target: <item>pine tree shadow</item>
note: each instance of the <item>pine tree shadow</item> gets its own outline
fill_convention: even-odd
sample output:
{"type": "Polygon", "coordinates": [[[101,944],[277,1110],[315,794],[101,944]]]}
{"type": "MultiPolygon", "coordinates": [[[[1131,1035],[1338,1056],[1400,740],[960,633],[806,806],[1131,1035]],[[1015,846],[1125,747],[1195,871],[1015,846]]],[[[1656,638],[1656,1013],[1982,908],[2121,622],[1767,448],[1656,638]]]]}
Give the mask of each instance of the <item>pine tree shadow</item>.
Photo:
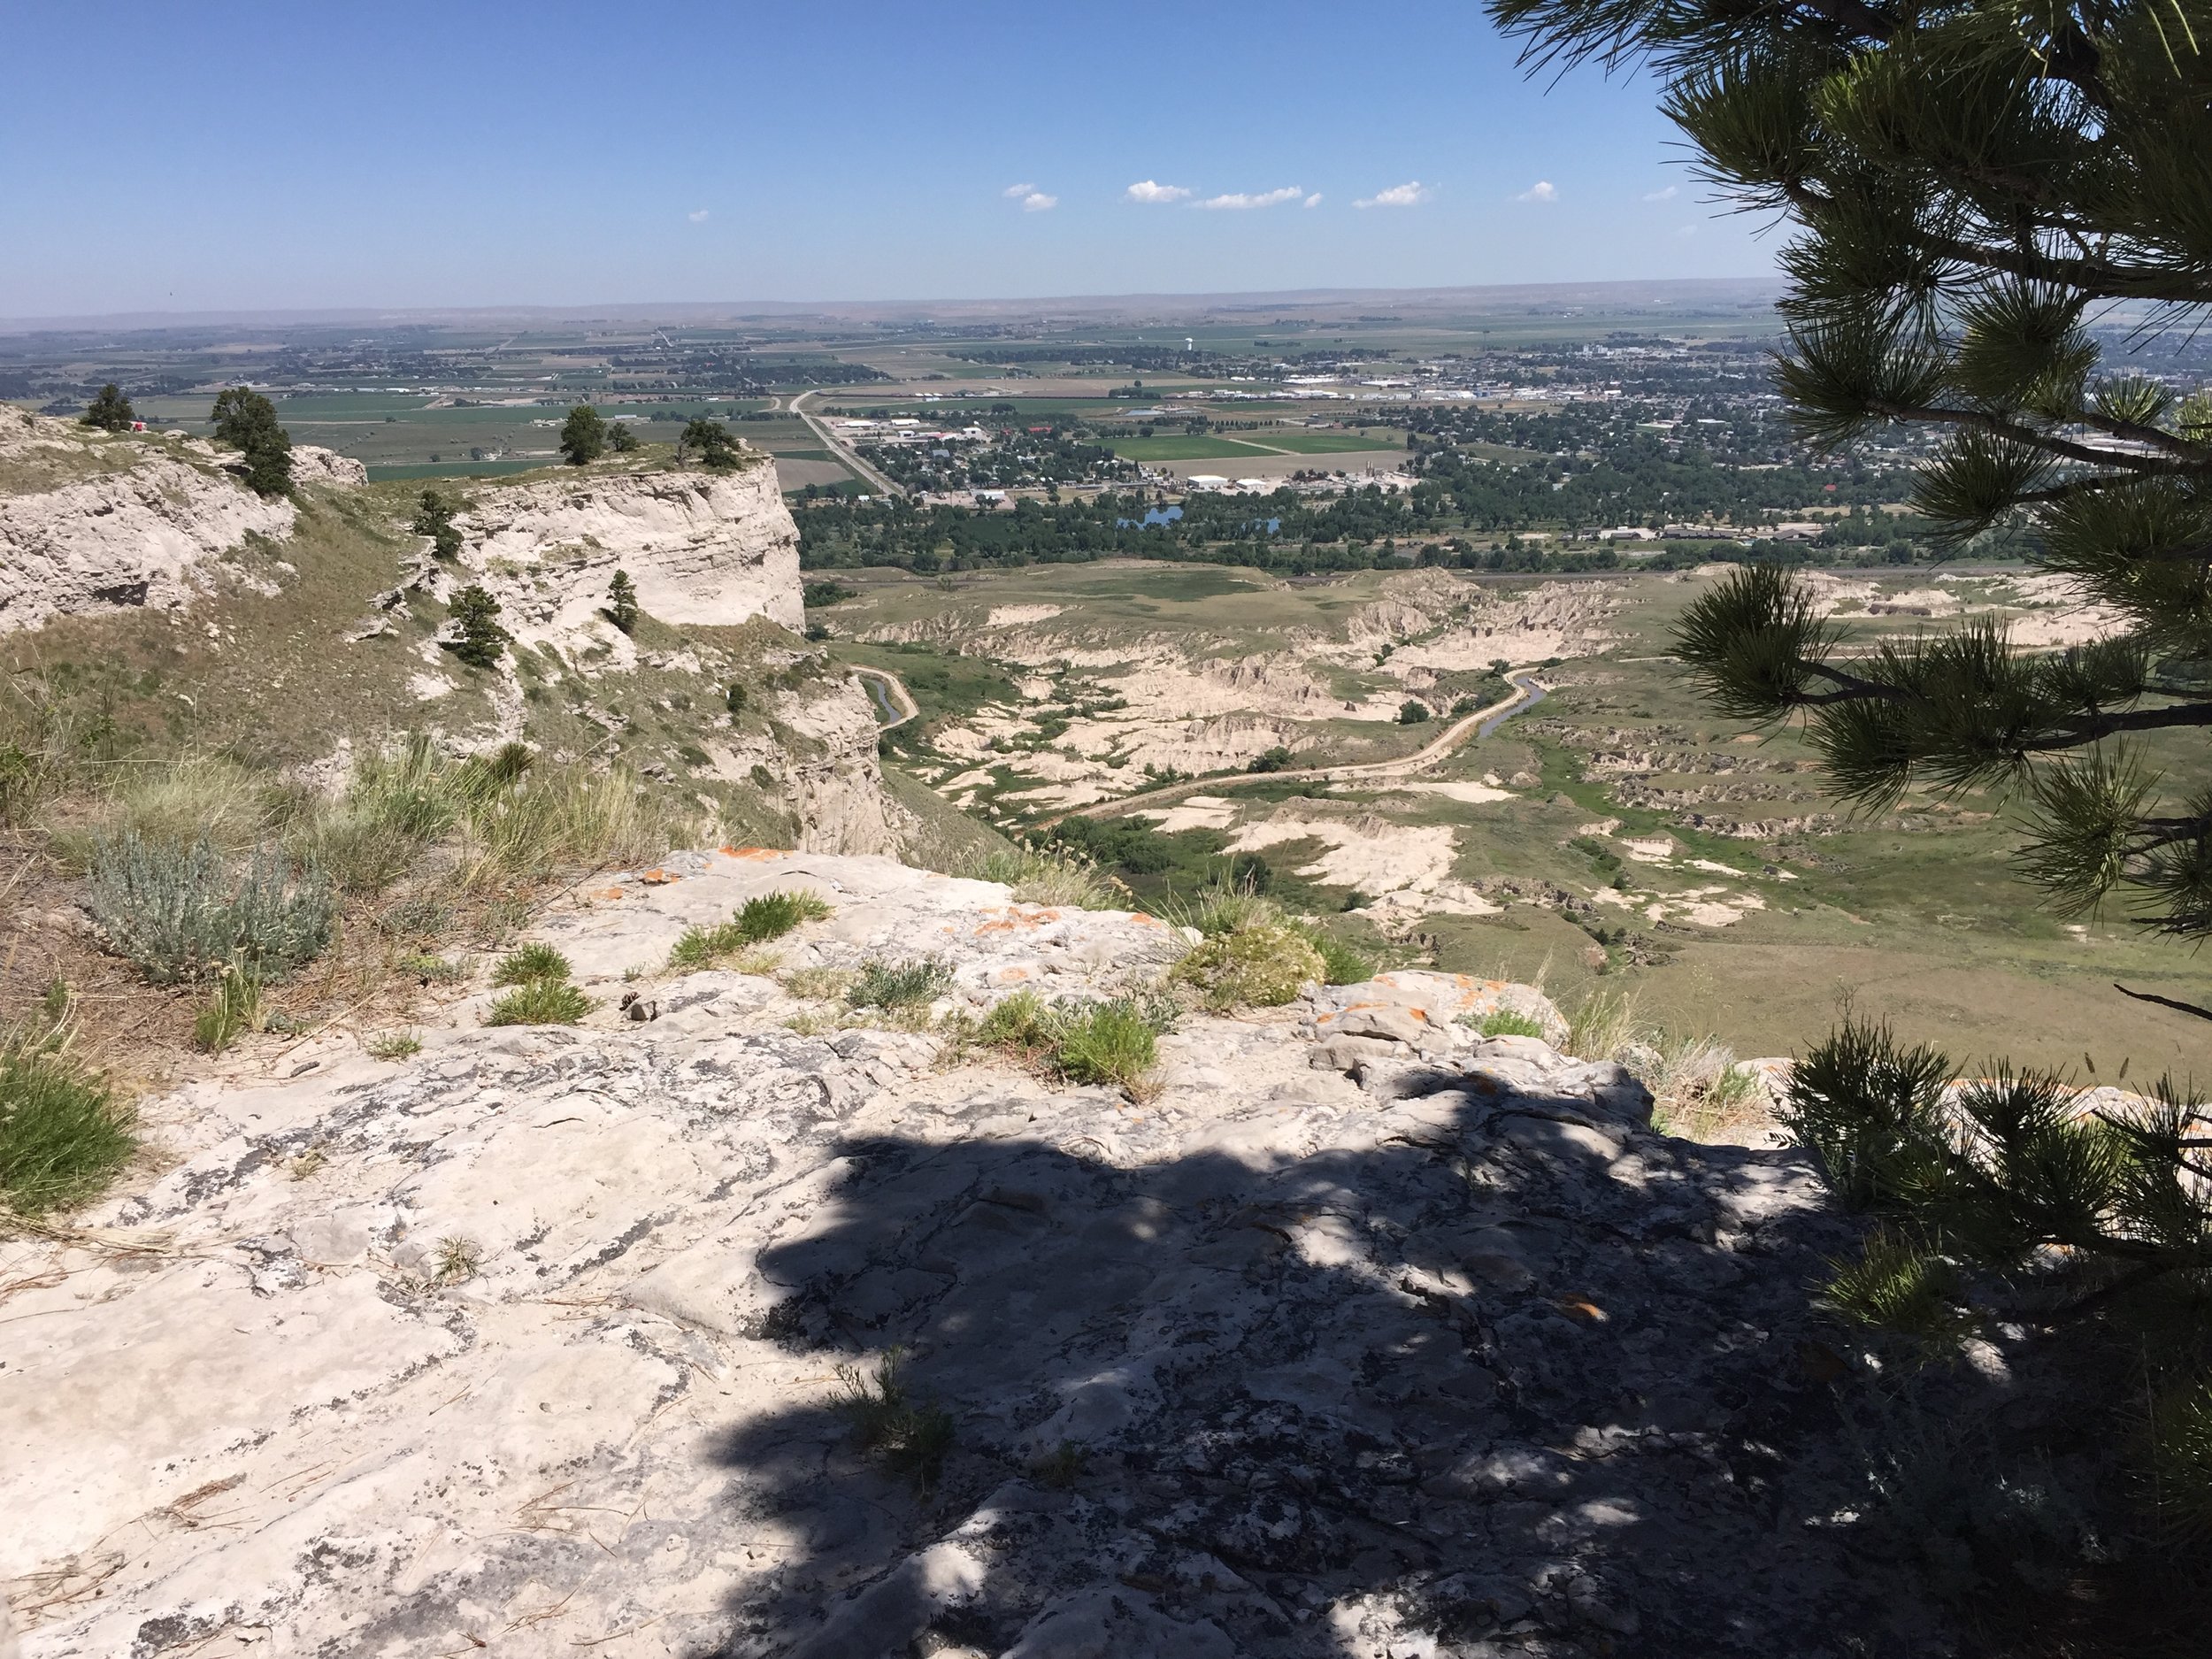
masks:
{"type": "Polygon", "coordinates": [[[826,1395],[724,1436],[733,1501],[789,1548],[772,1590],[746,1596],[726,1655],[1132,1654],[1921,1655],[1948,1647],[1908,1578],[1853,1553],[1846,1512],[1864,1484],[1829,1386],[1841,1372],[1808,1289],[1854,1236],[1790,1156],[1676,1142],[1594,1113],[1589,1099],[1485,1098],[1460,1087],[1378,1108],[1347,1146],[1283,1156],[1266,1112],[1227,1123],[1181,1158],[1127,1168],[1029,1141],[867,1141],[841,1147],[851,1173],[803,1235],[764,1253],[759,1270],[788,1296],[771,1322],[778,1339],[838,1360],[903,1348],[905,1382],[951,1413],[957,1440],[933,1490],[918,1494],[866,1457],[826,1395]]]}

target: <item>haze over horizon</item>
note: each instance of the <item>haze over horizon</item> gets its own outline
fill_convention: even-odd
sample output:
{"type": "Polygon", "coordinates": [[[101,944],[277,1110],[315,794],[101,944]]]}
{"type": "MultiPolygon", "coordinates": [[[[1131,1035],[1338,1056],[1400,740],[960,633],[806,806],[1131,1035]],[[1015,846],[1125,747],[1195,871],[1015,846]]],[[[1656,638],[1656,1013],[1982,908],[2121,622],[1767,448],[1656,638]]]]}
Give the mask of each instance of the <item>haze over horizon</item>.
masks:
{"type": "Polygon", "coordinates": [[[1640,76],[1527,78],[1478,10],[1417,0],[1375,21],[1304,0],[1263,8],[1239,0],[1194,17],[1150,1],[1043,14],[993,2],[945,15],[865,4],[829,31],[813,16],[679,0],[642,26],[565,0],[533,11],[528,28],[492,12],[399,3],[359,19],[241,0],[193,10],[27,9],[12,19],[12,96],[0,113],[0,219],[10,245],[33,252],[0,271],[0,317],[13,320],[155,313],[672,305],[604,296],[727,295],[746,304],[1246,293],[1769,275],[1773,250],[1759,223],[1704,204],[1640,76]]]}

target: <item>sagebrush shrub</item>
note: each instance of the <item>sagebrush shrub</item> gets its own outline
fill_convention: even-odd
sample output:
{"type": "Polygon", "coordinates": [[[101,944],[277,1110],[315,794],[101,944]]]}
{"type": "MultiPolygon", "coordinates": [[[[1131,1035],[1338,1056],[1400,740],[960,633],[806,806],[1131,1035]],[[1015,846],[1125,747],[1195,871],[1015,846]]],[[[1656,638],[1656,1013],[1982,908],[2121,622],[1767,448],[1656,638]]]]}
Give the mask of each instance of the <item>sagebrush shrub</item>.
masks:
{"type": "Polygon", "coordinates": [[[188,844],[149,841],[128,830],[96,843],[89,886],[90,907],[113,949],[134,962],[151,982],[161,984],[205,978],[234,966],[252,971],[264,979],[277,979],[319,953],[329,941],[334,903],[328,882],[314,864],[297,868],[278,848],[257,849],[242,874],[234,875],[211,842],[204,837],[188,844]]]}
{"type": "Polygon", "coordinates": [[[1172,977],[1194,987],[1210,1008],[1222,1010],[1241,1006],[1279,1006],[1293,1001],[1305,985],[1325,979],[1327,971],[1322,955],[1300,933],[1280,924],[1261,924],[1210,937],[1191,950],[1175,968],[1172,977]]]}

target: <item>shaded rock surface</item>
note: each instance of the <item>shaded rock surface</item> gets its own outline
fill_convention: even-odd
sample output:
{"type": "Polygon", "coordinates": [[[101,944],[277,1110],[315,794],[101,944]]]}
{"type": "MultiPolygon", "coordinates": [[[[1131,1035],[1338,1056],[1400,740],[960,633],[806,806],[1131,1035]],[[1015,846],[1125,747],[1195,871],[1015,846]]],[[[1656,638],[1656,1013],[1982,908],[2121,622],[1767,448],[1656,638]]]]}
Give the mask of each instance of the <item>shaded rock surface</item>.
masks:
{"type": "Polygon", "coordinates": [[[1911,1593],[1851,1555],[1843,1520],[1860,1491],[1803,1345],[1815,1340],[1804,1286],[1848,1239],[1793,1155],[1677,1142],[1648,1129],[1649,1098],[1624,1073],[1451,1022],[1322,1064],[1321,1016],[1436,991],[1401,980],[1246,1019],[1189,1018],[1165,1040],[1157,1095],[1065,1087],[901,1029],[790,1030],[798,1006],[775,980],[729,972],[659,974],[672,940],[758,891],[806,885],[837,908],[781,944],[786,967],[937,956],[972,1012],[1018,987],[1094,996],[1155,980],[1180,942],[1151,918],[1011,904],[1004,889],[856,857],[722,851],[588,888],[542,926],[602,1004],[581,1028],[482,1029],[480,991],[446,1004],[408,1062],[381,1064],[334,1035],[265,1054],[256,1079],[195,1084],[149,1109],[174,1165],[67,1242],[0,1246],[0,1578],[29,1655],[1921,1655],[1946,1647],[1911,1593]],[[955,1444],[923,1494],[855,1448],[836,1371],[897,1349],[910,1386],[949,1413],[955,1444]]]}

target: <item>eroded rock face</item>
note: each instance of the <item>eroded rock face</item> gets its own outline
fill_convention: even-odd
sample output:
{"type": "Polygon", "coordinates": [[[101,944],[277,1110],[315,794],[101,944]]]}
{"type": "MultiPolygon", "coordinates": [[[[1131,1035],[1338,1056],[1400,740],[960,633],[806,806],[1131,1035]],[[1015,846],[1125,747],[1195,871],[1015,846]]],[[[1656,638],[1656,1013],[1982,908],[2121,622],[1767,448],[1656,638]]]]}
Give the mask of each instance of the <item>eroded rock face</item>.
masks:
{"type": "Polygon", "coordinates": [[[0,632],[37,627],[59,616],[104,613],[144,607],[175,610],[190,603],[195,568],[253,533],[280,539],[290,534],[297,512],[291,500],[260,498],[221,469],[207,445],[157,439],[138,442],[95,440],[73,423],[11,411],[0,411],[0,468],[18,470],[38,488],[0,495],[0,632]]]}
{"type": "Polygon", "coordinates": [[[1151,918],[1011,905],[1003,888],[850,857],[722,852],[591,889],[543,926],[603,1005],[580,1029],[481,1029],[480,992],[449,1003],[408,1062],[380,1064],[334,1037],[273,1056],[257,1077],[193,1085],[149,1111],[176,1166],[93,1219],[96,1248],[7,1246],[0,1395],[0,1578],[19,1610],[26,1655],[597,1653],[618,1655],[1325,1655],[1932,1654],[1944,1644],[1909,1592],[1849,1555],[1835,1516],[1855,1499],[1824,1393],[1806,1373],[1807,1285],[1848,1238],[1793,1156],[1665,1140],[1632,1079],[1447,1018],[1319,1038],[1351,1013],[1436,1009],[1438,987],[1400,981],[1246,1019],[1191,1018],[1163,1042],[1164,1088],[1140,1105],[890,1029],[797,1033],[775,981],[728,972],[657,974],[679,933],[771,887],[810,887],[837,909],[783,943],[787,967],[938,956],[972,1011],[1018,987],[1096,995],[1155,979],[1180,945],[1151,918]],[[919,1497],[855,1448],[834,1373],[898,1348],[911,1386],[950,1413],[956,1440],[933,1490],[919,1497]]]}
{"type": "Polygon", "coordinates": [[[733,626],[760,615],[796,631],[803,626],[796,527],[782,499],[773,465],[764,461],[724,475],[700,472],[602,474],[477,492],[472,510],[457,521],[468,542],[467,562],[536,635],[564,644],[591,631],[617,568],[628,572],[644,611],[672,625],[733,626]]]}

